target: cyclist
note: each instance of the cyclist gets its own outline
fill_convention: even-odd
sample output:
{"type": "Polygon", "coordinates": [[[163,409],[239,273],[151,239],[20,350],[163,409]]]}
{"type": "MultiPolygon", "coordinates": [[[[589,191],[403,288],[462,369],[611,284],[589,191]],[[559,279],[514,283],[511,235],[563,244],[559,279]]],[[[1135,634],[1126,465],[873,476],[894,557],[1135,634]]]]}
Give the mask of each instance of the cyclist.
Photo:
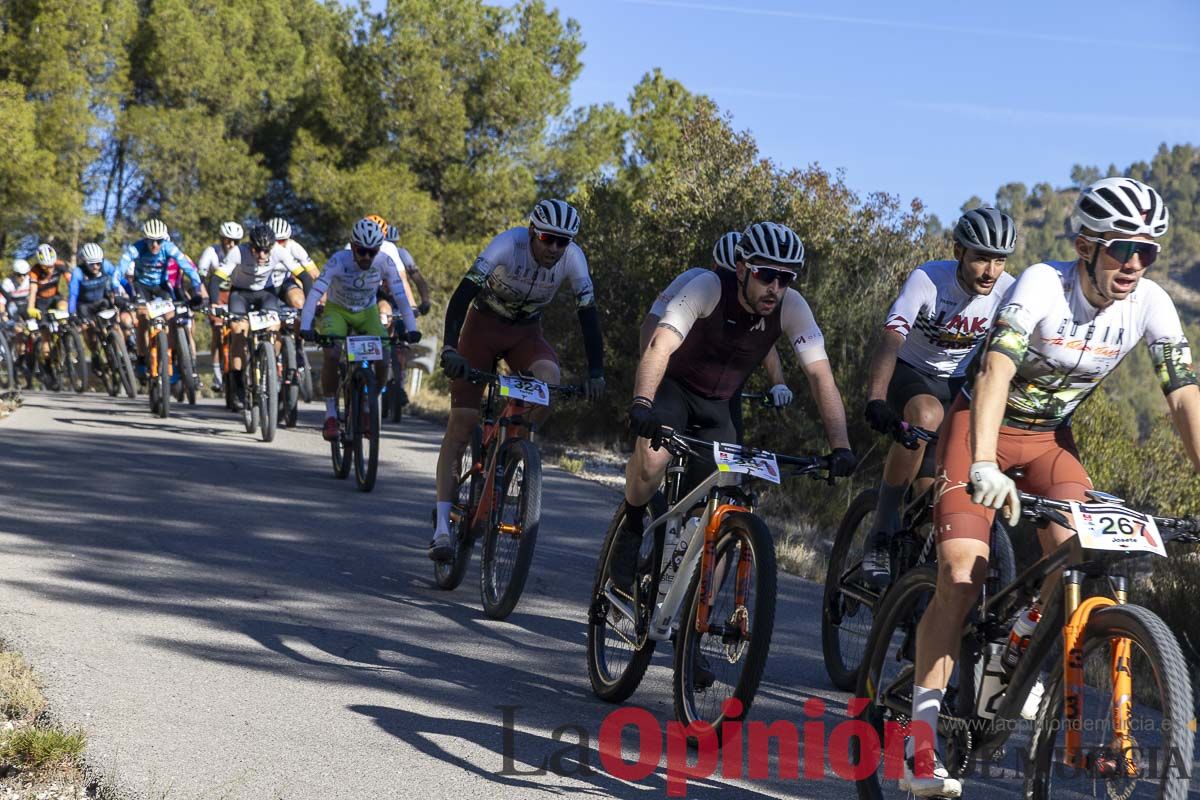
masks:
{"type": "MultiPolygon", "coordinates": [[[[155,298],[175,299],[175,295],[169,284],[168,259],[174,258],[191,285],[193,307],[204,304],[204,291],[200,277],[192,261],[170,240],[166,226],[160,219],[150,219],[145,222],[141,230],[144,238],[129,245],[122,254],[117,266],[119,274],[131,276],[130,282],[134,299],[143,301],[155,298]]],[[[144,308],[138,310],[138,331],[137,346],[139,375],[145,375],[149,335],[149,318],[144,308]]]]}
{"type": "MultiPolygon", "coordinates": [[[[240,244],[227,252],[220,266],[213,268],[209,278],[209,296],[217,296],[223,281],[229,281],[228,311],[231,317],[230,330],[230,374],[226,377],[233,382],[234,398],[241,398],[243,391],[242,370],[247,355],[248,314],[252,311],[279,311],[278,287],[273,282],[278,270],[294,271],[302,268],[286,249],[277,245],[274,231],[267,224],[258,224],[251,229],[248,244],[240,244]]],[[[267,330],[278,331],[279,324],[275,323],[267,330]]]]}
{"type": "MultiPolygon", "coordinates": [[[[69,270],[51,245],[43,243],[39,245],[36,251],[36,263],[32,268],[30,276],[34,288],[28,296],[26,314],[28,318],[39,319],[52,306],[65,310],[66,304],[61,295],[60,286],[63,278],[69,274],[69,270]]],[[[39,338],[40,345],[39,352],[43,361],[49,358],[51,339],[48,327],[42,329],[39,338]]]]}
{"type": "MultiPolygon", "coordinates": [[[[1091,483],[1078,457],[1070,426],[1072,414],[1140,339],[1146,342],[1175,424],[1192,464],[1200,471],[1200,395],[1188,345],[1174,304],[1165,290],[1142,276],[1160,252],[1156,239],[1168,230],[1168,211],[1156,190],[1131,178],[1115,177],[1098,180],[1080,193],[1071,216],[1077,260],[1030,265],[1018,278],[1000,308],[985,348],[968,374],[968,385],[949,410],[939,442],[935,523],[938,539],[938,585],[917,630],[912,720],[925,723],[934,733],[934,748],[908,757],[904,781],[917,796],[959,796],[962,783],[949,777],[936,754],[936,718],[960,642],[962,624],[985,578],[988,558],[988,534],[995,510],[1004,507],[1010,524],[1016,524],[1020,512],[1017,488],[1005,470],[1018,465],[1025,470],[1021,483],[1027,491],[1059,499],[1083,501],[1091,483]]],[[[1038,532],[1043,550],[1053,549],[1075,534],[1053,523],[1038,532]]],[[[1050,576],[1042,591],[1044,598],[1058,576],[1050,576]]],[[[1027,700],[1023,715],[1036,711],[1027,700]]]]}
{"type": "Polygon", "coordinates": [[[277,244],[291,255],[298,269],[286,268],[281,261],[271,284],[276,287],[279,299],[293,308],[302,309],[306,295],[311,289],[318,271],[314,262],[304,247],[291,238],[292,230],[290,223],[285,219],[277,217],[268,221],[268,225],[274,233],[277,244]]]}
{"type": "MultiPolygon", "coordinates": [[[[858,462],[849,447],[843,404],[825,351],[823,337],[807,303],[790,285],[804,265],[804,245],[791,228],[772,222],[758,222],[745,229],[735,249],[735,271],[704,272],[688,283],[668,306],[638,365],[634,398],[629,411],[631,429],[639,437],[626,472],[625,499],[628,513],[613,546],[610,576],[618,590],[631,592],[646,506],[661,483],[671,456],[665,449],[652,450],[650,440],[663,425],[683,431],[693,424],[700,438],[730,442],[735,434],[730,416],[729,399],[782,334],[791,343],[808,378],[832,451],[832,475],[850,475],[858,462]]],[[[704,478],[695,467],[688,476],[692,487],[704,478]]]]}
{"type": "MultiPolygon", "coordinates": [[[[321,335],[343,337],[353,333],[379,337],[387,344],[389,336],[380,319],[376,297],[380,282],[386,282],[399,299],[404,297],[396,265],[380,250],[385,235],[377,223],[364,217],[353,226],[350,241],[351,249],[336,251],[322,269],[305,303],[300,322],[301,334],[308,342],[317,339],[312,326],[320,298],[328,292],[328,299],[321,317],[319,331],[321,335]]],[[[334,367],[341,359],[341,344],[335,343],[325,348],[323,364],[332,366],[321,370],[321,387],[326,407],[323,437],[328,441],[336,440],[338,433],[337,410],[338,374],[334,367]]],[[[415,341],[421,338],[407,300],[401,300],[399,310],[406,327],[407,341],[415,341]]],[[[386,380],[388,362],[385,358],[375,364],[380,387],[386,380]]]]}
{"type": "MultiPolygon", "coordinates": [[[[72,269],[68,292],[68,311],[87,322],[99,311],[114,307],[113,296],[123,292],[115,266],[105,258],[102,248],[96,243],[87,243],[80,249],[79,260],[80,264],[72,269]]],[[[83,330],[92,354],[93,368],[98,367],[100,347],[94,326],[89,324],[83,330]]]]}
{"type": "Polygon", "coordinates": [[[28,261],[24,259],[18,258],[13,261],[12,275],[0,282],[0,288],[3,292],[6,303],[8,316],[15,321],[23,318],[28,306],[28,300],[33,284],[30,276],[31,267],[28,261]]]}
{"type": "MultiPolygon", "coordinates": [[[[639,352],[644,352],[649,341],[670,302],[689,281],[710,270],[702,267],[694,267],[685,271],[675,278],[659,295],[643,319],[639,333],[639,352]]],[[[783,374],[781,361],[776,346],[772,345],[763,363],[772,385],[768,392],[775,407],[782,408],[790,405],[794,398],[783,374]]],[[[735,270],[736,255],[735,251],[741,232],[733,231],[725,234],[716,241],[713,250],[713,270],[722,269],[735,270]]],[[[730,414],[739,444],[743,437],[742,387],[730,398],[730,414]]]]}
{"type": "Polygon", "coordinates": [[[394,225],[389,225],[386,234],[386,241],[394,246],[398,258],[401,277],[406,286],[406,291],[410,304],[415,300],[411,289],[415,286],[421,301],[414,306],[417,313],[423,315],[428,313],[430,308],[430,290],[427,282],[418,268],[412,255],[406,248],[399,246],[399,229],[394,225]]]}
{"type": "MultiPolygon", "coordinates": [[[[197,263],[197,271],[203,281],[209,281],[212,271],[221,265],[227,255],[237,247],[244,235],[243,226],[234,221],[226,221],[219,227],[219,242],[209,246],[203,251],[197,263]]],[[[213,391],[220,393],[223,389],[223,378],[220,347],[222,319],[211,315],[208,316],[211,332],[213,391]]],[[[227,305],[230,285],[228,281],[223,281],[217,284],[217,294],[210,293],[210,298],[215,302],[227,305]]]]}
{"type": "MultiPolygon", "coordinates": [[[[584,253],[574,241],[581,223],[577,210],[561,199],[541,200],[530,213],[528,227],[516,227],[497,235],[477,258],[449,300],[445,324],[441,365],[451,382],[451,412],[439,455],[436,480],[435,532],[429,548],[430,558],[443,561],[453,558],[453,547],[449,534],[449,519],[461,455],[478,421],[482,387],[465,380],[470,369],[491,370],[497,358],[503,357],[511,371],[532,373],[538,379],[555,385],[561,378],[556,353],[543,336],[540,311],[553,299],[564,279],[572,285],[590,373],[585,385],[588,399],[596,399],[604,392],[603,344],[593,287],[584,253]]],[[[545,419],[545,412],[530,414],[535,424],[545,419]]]]}
{"type": "MultiPolygon", "coordinates": [[[[1016,225],[1008,215],[994,208],[976,208],[962,215],[954,229],[954,260],[929,261],[911,271],[889,312],[871,362],[866,419],[873,430],[888,436],[898,431],[902,421],[934,432],[940,427],[946,409],[958,393],[972,353],[986,337],[997,308],[1014,279],[1005,270],[1007,258],[1015,249],[1016,225]]],[[[875,512],[876,527],[864,555],[862,569],[867,580],[880,589],[890,584],[890,538],[900,526],[899,510],[907,487],[917,478],[916,489],[921,492],[934,480],[934,449],[918,441],[914,450],[894,441],[887,454],[875,512]]]]}

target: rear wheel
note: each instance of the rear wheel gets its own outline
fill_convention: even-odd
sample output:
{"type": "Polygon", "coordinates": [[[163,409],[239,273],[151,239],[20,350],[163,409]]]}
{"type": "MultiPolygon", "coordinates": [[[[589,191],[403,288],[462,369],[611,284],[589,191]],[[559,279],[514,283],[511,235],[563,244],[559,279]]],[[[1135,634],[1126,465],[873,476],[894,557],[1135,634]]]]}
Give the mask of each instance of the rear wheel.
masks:
{"type": "Polygon", "coordinates": [[[434,575],[437,586],[445,590],[453,590],[461,583],[470,560],[474,539],[471,522],[479,502],[484,482],[481,470],[474,470],[475,465],[481,465],[484,457],[482,445],[482,431],[477,425],[472,432],[470,440],[461,457],[458,472],[460,479],[450,521],[450,535],[454,545],[454,558],[448,562],[434,562],[434,575]]]}
{"type": "Polygon", "coordinates": [[[298,382],[300,397],[304,403],[308,403],[313,401],[313,381],[311,368],[305,348],[302,345],[297,347],[297,356],[299,368],[298,382]]]}
{"type": "Polygon", "coordinates": [[[64,371],[68,386],[74,391],[81,394],[87,390],[89,366],[79,331],[72,328],[68,328],[61,333],[64,371]]]}
{"type": "Polygon", "coordinates": [[[267,338],[258,344],[256,360],[257,400],[257,408],[261,422],[261,435],[264,442],[273,442],[278,420],[278,380],[275,350],[271,341],[267,338]]]}
{"type": "Polygon", "coordinates": [[[15,360],[11,347],[11,340],[4,330],[0,328],[0,392],[15,388],[16,373],[15,360]]]}
{"type": "Polygon", "coordinates": [[[188,334],[188,329],[184,326],[176,326],[175,331],[175,355],[182,395],[185,396],[189,405],[196,405],[197,378],[194,368],[194,359],[188,334]]]}
{"type": "Polygon", "coordinates": [[[378,465],[380,415],[379,410],[379,397],[375,387],[374,376],[372,369],[356,368],[356,374],[353,383],[355,387],[355,402],[358,408],[353,445],[355,477],[358,488],[365,492],[371,491],[375,485],[378,465]]]}
{"type": "Polygon", "coordinates": [[[284,379],[279,393],[280,415],[285,426],[289,428],[295,427],[298,415],[299,393],[298,378],[297,351],[295,339],[290,334],[284,333],[282,340],[282,370],[284,379]]]}
{"type": "Polygon", "coordinates": [[[854,687],[872,624],[872,607],[880,594],[863,579],[861,567],[865,548],[870,537],[877,498],[876,489],[869,489],[862,492],[852,501],[838,528],[826,570],[821,631],[822,647],[826,671],[835,687],[843,691],[850,691],[854,687]],[[861,601],[862,595],[873,596],[872,604],[861,601]]]}
{"type": "Polygon", "coordinates": [[[498,475],[493,522],[485,529],[481,559],[481,597],[484,610],[492,619],[503,619],[510,614],[521,596],[531,564],[540,523],[542,492],[540,456],[532,442],[526,439],[514,439],[507,442],[501,454],[503,477],[498,475]]]}
{"type": "Polygon", "coordinates": [[[169,417],[170,391],[170,379],[171,369],[169,341],[166,331],[159,329],[155,335],[157,351],[155,355],[158,365],[158,375],[156,380],[158,400],[158,417],[163,418],[169,417]]]}
{"type": "Polygon", "coordinates": [[[122,332],[117,328],[113,328],[108,335],[112,350],[115,354],[113,368],[117,375],[118,380],[128,398],[135,398],[137,394],[137,383],[132,364],[129,357],[122,332]]]}

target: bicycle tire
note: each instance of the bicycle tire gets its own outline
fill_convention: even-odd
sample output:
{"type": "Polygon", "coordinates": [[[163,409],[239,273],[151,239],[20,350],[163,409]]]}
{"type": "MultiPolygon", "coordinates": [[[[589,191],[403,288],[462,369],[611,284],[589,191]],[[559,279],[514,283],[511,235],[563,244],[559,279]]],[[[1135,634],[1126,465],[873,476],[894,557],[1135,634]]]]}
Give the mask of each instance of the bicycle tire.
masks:
{"type": "Polygon", "coordinates": [[[5,331],[0,328],[0,389],[5,391],[15,387],[16,376],[15,361],[11,348],[11,340],[5,331]]]}
{"type": "Polygon", "coordinates": [[[174,353],[178,370],[181,399],[185,398],[190,405],[195,405],[196,395],[196,378],[194,368],[194,360],[187,328],[182,325],[176,325],[174,329],[175,346],[174,353]]]}
{"type": "Polygon", "coordinates": [[[243,421],[246,434],[255,435],[258,431],[260,420],[260,412],[255,395],[257,388],[256,366],[254,356],[256,351],[250,350],[248,344],[247,357],[243,362],[243,368],[241,372],[241,381],[242,395],[241,400],[243,421]]]}
{"type": "Polygon", "coordinates": [[[116,397],[120,394],[121,388],[115,364],[116,364],[111,342],[105,337],[101,344],[97,347],[95,353],[96,363],[93,368],[92,375],[99,383],[104,392],[111,397],[116,397]]]}
{"type": "Polygon", "coordinates": [[[435,583],[439,588],[449,591],[455,589],[462,581],[469,563],[475,537],[470,522],[478,505],[484,484],[483,474],[473,470],[473,465],[483,463],[482,430],[477,424],[472,431],[470,440],[460,459],[459,474],[464,475],[470,470],[470,475],[458,486],[456,503],[462,511],[457,522],[451,517],[450,534],[455,546],[453,559],[448,562],[434,562],[434,573],[435,583]]]}
{"type": "Polygon", "coordinates": [[[87,362],[85,352],[79,332],[73,328],[69,328],[62,333],[62,350],[64,370],[68,386],[79,395],[87,391],[89,366],[87,362]]]}
{"type": "Polygon", "coordinates": [[[170,391],[170,382],[171,356],[168,337],[166,331],[160,329],[156,334],[155,339],[157,343],[158,374],[157,378],[158,388],[158,417],[163,418],[169,417],[170,391]]]}
{"type": "Polygon", "coordinates": [[[133,400],[137,395],[137,382],[125,343],[123,334],[118,329],[114,329],[109,332],[109,337],[117,354],[117,359],[115,363],[115,368],[121,385],[127,397],[133,400]]]}
{"type": "Polygon", "coordinates": [[[280,415],[286,428],[294,428],[298,417],[299,387],[297,383],[298,369],[295,338],[289,335],[282,335],[282,368],[284,379],[279,392],[280,415]]]}
{"type": "Polygon", "coordinates": [[[302,343],[297,346],[297,351],[298,367],[300,372],[298,381],[301,400],[305,403],[312,402],[314,396],[313,391],[312,372],[311,365],[304,347],[302,343]]]}
{"type": "Polygon", "coordinates": [[[258,401],[258,411],[261,422],[261,440],[268,443],[273,441],[278,423],[278,375],[276,365],[276,356],[273,344],[268,338],[258,344],[256,359],[257,359],[258,401]]]}
{"type": "MultiPolygon", "coordinates": [[[[1114,605],[1097,610],[1090,617],[1081,639],[1085,663],[1087,653],[1113,638],[1128,638],[1145,658],[1139,663],[1148,666],[1158,688],[1157,702],[1163,715],[1156,732],[1165,739],[1162,760],[1164,773],[1168,773],[1152,796],[1165,800],[1182,800],[1188,795],[1189,781],[1187,772],[1170,776],[1170,765],[1179,758],[1189,769],[1192,763],[1194,715],[1190,672],[1177,640],[1164,621],[1148,609],[1134,605],[1114,605]]],[[[1055,745],[1063,729],[1063,677],[1061,660],[1057,660],[1045,689],[1031,735],[1023,796],[1029,800],[1040,800],[1052,798],[1054,772],[1061,767],[1061,747],[1055,745]]],[[[1093,777],[1084,777],[1084,781],[1093,782],[1093,777]]]]}
{"type": "Polygon", "coordinates": [[[378,467],[380,415],[379,396],[375,386],[375,378],[372,370],[359,368],[356,371],[356,386],[360,387],[355,393],[356,401],[359,405],[359,415],[356,419],[355,432],[353,439],[354,467],[357,488],[364,492],[371,492],[375,485],[378,467]],[[361,404],[365,391],[367,422],[370,432],[364,435],[361,414],[361,404]]]}
{"type": "MultiPolygon", "coordinates": [[[[674,657],[673,692],[676,718],[684,725],[705,721],[712,725],[720,742],[723,722],[744,719],[751,707],[764,670],[773,632],[776,597],[776,563],[773,537],[767,525],[751,512],[731,512],[722,519],[714,549],[714,564],[719,565],[723,556],[727,559],[724,580],[714,586],[714,597],[719,600],[722,587],[734,588],[737,577],[728,570],[735,549],[748,554],[753,563],[753,609],[748,615],[749,635],[740,642],[740,621],[734,622],[745,611],[744,606],[732,607],[726,619],[722,620],[718,602],[714,604],[709,620],[710,626],[722,624],[722,633],[714,636],[711,631],[703,634],[697,631],[696,624],[700,595],[700,569],[693,575],[677,636],[674,657]],[[727,663],[742,663],[734,682],[723,682],[732,689],[727,694],[717,690],[710,698],[709,693],[716,684],[699,690],[696,685],[697,653],[702,650],[704,637],[724,651],[727,663]],[[727,716],[723,708],[724,700],[735,697],[742,705],[741,714],[727,716]],[[730,662],[731,648],[739,651],[730,662]]],[[[720,662],[710,656],[709,667],[720,668],[720,662]]]]}
{"type": "Polygon", "coordinates": [[[858,670],[865,655],[866,640],[869,635],[873,617],[869,606],[851,598],[846,598],[841,589],[845,580],[853,580],[854,572],[847,574],[847,562],[853,560],[861,564],[863,548],[871,531],[862,529],[863,522],[873,513],[877,502],[877,490],[873,488],[859,493],[850,504],[838,527],[826,572],[821,627],[822,652],[827,674],[835,687],[843,691],[851,691],[857,681],[858,670]],[[843,642],[843,630],[853,638],[862,638],[862,648],[853,648],[848,640],[843,642]],[[852,624],[844,624],[846,620],[853,620],[852,624]]]}
{"type": "Polygon", "coordinates": [[[338,426],[338,436],[330,443],[333,468],[335,477],[339,479],[345,479],[349,474],[352,468],[352,442],[351,437],[355,420],[353,410],[354,404],[350,401],[353,395],[352,384],[350,378],[345,378],[339,383],[336,399],[338,426]]]}
{"type": "MultiPolygon", "coordinates": [[[[657,645],[656,640],[647,637],[635,647],[630,648],[626,664],[618,670],[613,668],[614,654],[608,651],[620,648],[615,640],[610,648],[608,642],[609,629],[613,627],[609,621],[610,604],[603,591],[608,581],[611,548],[626,512],[627,504],[623,499],[612,519],[602,544],[593,581],[589,614],[587,641],[587,663],[589,680],[594,694],[599,698],[611,703],[622,703],[636,691],[645,674],[657,645]]],[[[666,509],[665,498],[657,492],[647,507],[647,515],[652,519],[662,515],[666,509]]],[[[644,533],[643,550],[646,538],[654,542],[654,530],[648,529],[644,533]]],[[[622,635],[614,633],[615,638],[625,645],[629,645],[622,635]]]]}
{"type": "Polygon", "coordinates": [[[542,499],[542,482],[540,456],[536,447],[528,439],[511,439],[505,444],[500,456],[504,467],[503,486],[496,486],[496,505],[484,533],[481,556],[480,583],[481,600],[485,613],[492,619],[504,619],[512,612],[520,598],[526,582],[534,553],[540,522],[542,499]],[[513,525],[520,527],[520,534],[515,537],[500,530],[507,509],[514,511],[513,525]],[[521,483],[514,498],[511,494],[512,482],[519,479],[521,483]]]}

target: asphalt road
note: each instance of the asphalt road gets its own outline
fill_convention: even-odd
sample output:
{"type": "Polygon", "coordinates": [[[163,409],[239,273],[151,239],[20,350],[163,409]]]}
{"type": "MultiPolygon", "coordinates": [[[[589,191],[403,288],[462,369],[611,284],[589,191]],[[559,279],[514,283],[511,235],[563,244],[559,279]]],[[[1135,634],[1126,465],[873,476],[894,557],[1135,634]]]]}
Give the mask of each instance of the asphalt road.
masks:
{"type": "MultiPolygon", "coordinates": [[[[476,565],[456,592],[437,590],[425,551],[439,428],[415,418],[385,432],[377,488],[367,495],[332,477],[317,404],[303,407],[300,427],[265,445],[215,402],[175,410],[168,421],[150,418],[145,400],[34,394],[0,429],[0,636],[22,651],[44,679],[56,717],[89,732],[88,761],[128,798],[525,798],[574,794],[621,798],[664,797],[667,792],[666,759],[646,778],[626,782],[603,769],[598,748],[603,718],[616,709],[592,696],[585,671],[586,603],[600,539],[618,498],[614,491],[546,467],[542,529],[531,577],[520,605],[508,621],[491,621],[480,611],[476,565]]],[[[819,651],[819,586],[781,574],[776,626],[766,674],[751,716],[764,722],[821,723],[827,736],[844,717],[847,696],[828,687],[819,651]],[[803,709],[811,697],[826,703],[825,715],[815,719],[803,709]]],[[[781,778],[774,757],[769,780],[733,780],[718,776],[689,781],[687,797],[849,797],[855,790],[826,768],[824,779],[781,778]]],[[[632,703],[649,711],[660,727],[672,719],[668,647],[663,646],[632,703]]],[[[990,796],[1017,797],[1020,782],[1010,777],[978,786],[990,796]]]]}

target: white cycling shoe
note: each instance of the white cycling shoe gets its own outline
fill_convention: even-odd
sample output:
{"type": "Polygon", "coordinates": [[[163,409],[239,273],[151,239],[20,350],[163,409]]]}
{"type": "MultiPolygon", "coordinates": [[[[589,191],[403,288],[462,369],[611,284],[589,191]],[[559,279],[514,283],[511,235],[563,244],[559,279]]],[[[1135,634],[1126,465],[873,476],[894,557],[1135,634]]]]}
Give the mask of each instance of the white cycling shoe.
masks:
{"type": "Polygon", "coordinates": [[[958,798],[962,793],[962,782],[951,777],[935,751],[923,751],[922,756],[927,759],[932,758],[933,767],[932,772],[924,777],[919,777],[914,774],[915,757],[906,758],[904,764],[904,774],[899,781],[899,789],[909,792],[915,797],[958,798]]]}

